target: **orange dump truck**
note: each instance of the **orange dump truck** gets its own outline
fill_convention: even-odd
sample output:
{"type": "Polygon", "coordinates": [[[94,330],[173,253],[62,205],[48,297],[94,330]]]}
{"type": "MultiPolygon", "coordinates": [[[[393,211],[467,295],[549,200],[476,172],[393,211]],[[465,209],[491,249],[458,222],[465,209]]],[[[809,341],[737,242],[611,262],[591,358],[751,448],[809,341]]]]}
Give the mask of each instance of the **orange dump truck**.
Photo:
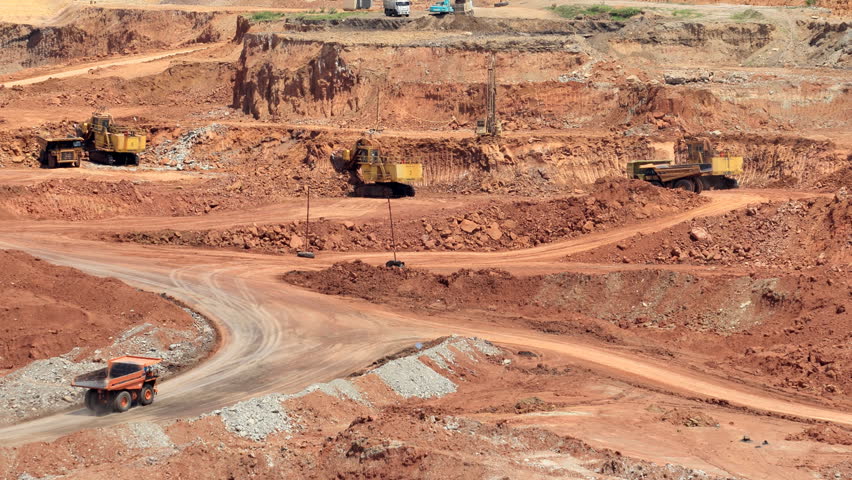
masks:
{"type": "Polygon", "coordinates": [[[85,403],[87,408],[95,412],[104,413],[109,411],[124,412],[130,408],[134,402],[144,406],[152,403],[157,392],[156,386],[159,376],[154,366],[163,360],[158,358],[135,356],[123,356],[109,360],[106,368],[101,369],[76,377],[70,385],[88,389],[85,396],[85,403]]]}

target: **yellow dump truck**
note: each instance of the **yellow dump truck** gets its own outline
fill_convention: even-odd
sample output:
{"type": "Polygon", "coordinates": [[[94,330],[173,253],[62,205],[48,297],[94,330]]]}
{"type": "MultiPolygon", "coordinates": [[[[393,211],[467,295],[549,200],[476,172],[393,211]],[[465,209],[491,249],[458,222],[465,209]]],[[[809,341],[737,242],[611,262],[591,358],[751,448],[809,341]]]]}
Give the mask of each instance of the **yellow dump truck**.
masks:
{"type": "Polygon", "coordinates": [[[83,123],[79,133],[85,140],[91,159],[112,165],[116,163],[138,165],[139,161],[138,155],[146,148],[146,135],[132,128],[115,124],[111,115],[103,113],[94,113],[88,122],[83,123]]]}
{"type": "Polygon", "coordinates": [[[348,171],[352,176],[350,181],[354,186],[354,195],[360,197],[383,198],[396,198],[415,195],[414,187],[407,183],[418,181],[423,178],[423,167],[421,163],[402,159],[393,159],[382,155],[380,149],[367,139],[360,139],[352,150],[346,149],[341,152],[332,155],[332,162],[338,171],[348,171]]]}
{"type": "Polygon", "coordinates": [[[647,181],[656,186],[680,189],[699,193],[705,189],[730,189],[739,187],[737,180],[732,177],[743,173],[743,156],[732,156],[726,153],[716,154],[706,141],[686,141],[688,160],[696,163],[675,164],[670,160],[639,160],[627,162],[627,177],[647,181]]]}
{"type": "Polygon", "coordinates": [[[40,160],[43,166],[47,168],[57,168],[62,166],[79,167],[84,154],[83,145],[85,139],[78,137],[69,137],[65,138],[55,137],[38,137],[39,146],[41,151],[40,156],[40,160]]]}

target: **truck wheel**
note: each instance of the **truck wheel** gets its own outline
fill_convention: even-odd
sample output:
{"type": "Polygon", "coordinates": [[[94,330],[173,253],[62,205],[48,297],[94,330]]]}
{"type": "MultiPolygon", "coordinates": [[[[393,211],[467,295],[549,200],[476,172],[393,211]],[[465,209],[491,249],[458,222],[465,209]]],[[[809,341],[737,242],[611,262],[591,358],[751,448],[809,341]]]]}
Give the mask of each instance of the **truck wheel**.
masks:
{"type": "Polygon", "coordinates": [[[683,178],[678,180],[674,183],[673,188],[687,191],[691,192],[695,192],[696,187],[692,179],[687,178],[683,178]]]}
{"type": "Polygon", "coordinates": [[[150,384],[146,384],[140,389],[138,401],[140,405],[145,406],[150,405],[154,400],[154,390],[150,384]]]}
{"type": "Polygon", "coordinates": [[[127,391],[121,391],[114,397],[113,402],[113,411],[121,413],[126,412],[130,408],[132,403],[132,399],[131,394],[127,391]]]}
{"type": "Polygon", "coordinates": [[[97,405],[98,395],[97,391],[91,389],[86,391],[85,398],[85,405],[89,410],[93,412],[97,410],[97,405]]]}
{"type": "Polygon", "coordinates": [[[654,186],[662,188],[663,186],[663,184],[661,182],[657,181],[650,181],[649,183],[654,186]]]}

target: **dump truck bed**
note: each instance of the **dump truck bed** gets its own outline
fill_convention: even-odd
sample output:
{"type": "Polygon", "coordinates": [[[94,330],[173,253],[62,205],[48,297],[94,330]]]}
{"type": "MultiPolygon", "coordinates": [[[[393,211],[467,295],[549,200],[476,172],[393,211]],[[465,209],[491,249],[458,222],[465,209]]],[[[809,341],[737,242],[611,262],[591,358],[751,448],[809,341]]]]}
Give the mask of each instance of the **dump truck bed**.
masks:
{"type": "Polygon", "coordinates": [[[150,366],[160,363],[162,360],[161,358],[147,357],[126,355],[126,356],[117,357],[110,360],[108,364],[121,363],[135,363],[143,367],[150,366]]]}
{"type": "Polygon", "coordinates": [[[75,378],[72,383],[72,386],[85,388],[104,389],[108,386],[108,368],[104,368],[81,375],[75,378]]]}

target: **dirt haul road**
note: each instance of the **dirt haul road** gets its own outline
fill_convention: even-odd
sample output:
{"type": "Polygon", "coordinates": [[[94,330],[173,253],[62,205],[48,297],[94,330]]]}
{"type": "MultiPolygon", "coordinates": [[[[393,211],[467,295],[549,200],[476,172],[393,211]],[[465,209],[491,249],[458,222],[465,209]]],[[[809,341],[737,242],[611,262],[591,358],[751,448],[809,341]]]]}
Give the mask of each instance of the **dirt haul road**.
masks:
{"type": "MultiPolygon", "coordinates": [[[[730,403],[770,412],[852,425],[852,414],[798,402],[670,365],[588,344],[580,339],[559,337],[522,330],[496,329],[469,319],[449,323],[406,316],[369,303],[317,294],[283,284],[278,276],[291,269],[323,268],[339,260],[362,257],[375,264],[387,260],[387,254],[345,255],[326,253],[311,261],[296,258],[184,248],[149,247],[133,244],[111,244],[72,238],[73,229],[62,229],[58,223],[0,221],[0,248],[19,249],[60,265],[71,265],[90,274],[115,277],[140,288],[173,295],[214,320],[223,332],[223,346],[206,363],[162,385],[162,394],[155,406],[97,419],[80,410],[0,429],[0,445],[51,439],[84,428],[141,420],[162,421],[205,413],[266,392],[295,392],[310,384],[342,376],[417,340],[453,333],[481,336],[496,342],[552,351],[618,376],[694,396],[722,399],[730,403]]],[[[405,260],[424,268],[445,268],[498,266],[514,271],[538,270],[567,255],[621,239],[638,232],[654,230],[701,215],[716,215],[758,201],[797,194],[742,191],[711,194],[712,203],[698,209],[586,239],[571,240],[524,251],[480,254],[422,253],[405,255],[405,260]]],[[[161,219],[179,229],[185,218],[161,219]]],[[[373,202],[377,213],[385,205],[381,201],[373,202]]],[[[570,270],[571,264],[562,264],[561,270],[570,270]]],[[[253,220],[248,217],[240,219],[247,224],[253,220]]]]}
{"type": "Polygon", "coordinates": [[[130,66],[172,57],[189,54],[222,46],[222,42],[216,44],[178,49],[160,52],[154,54],[126,57],[121,60],[111,60],[69,67],[62,67],[45,74],[40,74],[36,76],[0,83],[0,87],[11,88],[17,86],[29,85],[42,82],[52,79],[59,79],[66,78],[88,74],[93,70],[102,69],[119,66],[130,66]]]}

